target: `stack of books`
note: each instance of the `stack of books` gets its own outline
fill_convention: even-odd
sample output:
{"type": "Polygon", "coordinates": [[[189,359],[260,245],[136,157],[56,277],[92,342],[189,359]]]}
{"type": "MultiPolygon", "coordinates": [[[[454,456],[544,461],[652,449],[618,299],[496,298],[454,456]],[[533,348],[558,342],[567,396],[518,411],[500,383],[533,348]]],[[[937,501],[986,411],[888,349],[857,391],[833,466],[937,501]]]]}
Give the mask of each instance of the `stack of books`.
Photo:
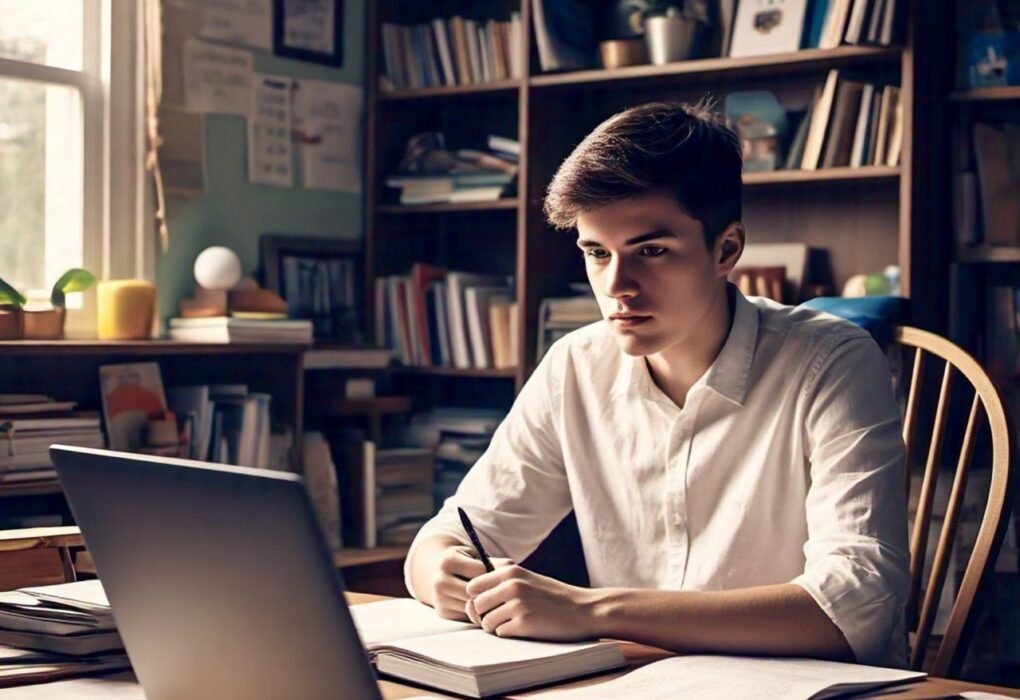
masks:
{"type": "Polygon", "coordinates": [[[51,445],[56,443],[84,447],[103,448],[105,443],[100,427],[100,418],[97,412],[75,410],[76,402],[58,400],[43,394],[0,394],[0,482],[22,482],[57,478],[48,452],[51,445]]]}
{"type": "Polygon", "coordinates": [[[189,342],[210,342],[217,343],[240,342],[263,343],[279,342],[288,343],[311,343],[313,336],[313,325],[311,320],[279,318],[246,318],[219,316],[215,317],[185,318],[170,318],[168,335],[171,339],[189,342]]]}
{"type": "Polygon", "coordinates": [[[505,137],[490,135],[488,139],[488,150],[463,149],[449,152],[455,161],[448,172],[436,174],[405,174],[392,176],[386,179],[386,186],[400,190],[399,203],[405,205],[416,205],[442,203],[465,203],[495,201],[511,193],[517,175],[520,146],[518,141],[505,137]]]}
{"type": "Polygon", "coordinates": [[[521,14],[514,12],[509,21],[483,20],[454,16],[447,19],[437,18],[427,23],[415,25],[382,23],[382,42],[385,71],[381,86],[383,90],[452,86],[521,78],[523,74],[521,55],[521,14]]]}
{"type": "Polygon", "coordinates": [[[543,299],[540,306],[539,319],[537,358],[540,360],[551,345],[557,340],[569,333],[582,327],[601,320],[602,315],[595,297],[589,293],[568,297],[543,299]]]}
{"type": "Polygon", "coordinates": [[[518,311],[511,277],[452,271],[417,262],[409,275],[395,275],[377,278],[375,318],[377,336],[394,352],[402,364],[412,366],[447,366],[465,369],[513,368],[518,365],[518,311]]]}
{"type": "Polygon", "coordinates": [[[487,449],[494,433],[505,416],[505,412],[500,410],[462,407],[443,407],[414,415],[409,424],[400,429],[394,439],[406,444],[434,450],[436,457],[434,492],[434,500],[437,507],[454,493],[465,475],[487,449]]]}
{"type": "Polygon", "coordinates": [[[375,450],[374,473],[375,497],[374,508],[376,543],[380,545],[409,545],[420,528],[435,512],[433,485],[435,469],[435,455],[432,450],[419,448],[390,448],[375,450]]]}
{"type": "Polygon", "coordinates": [[[877,166],[897,166],[900,161],[903,137],[902,105],[898,86],[892,85],[878,85],[849,79],[838,70],[830,70],[824,85],[817,89],[808,110],[793,138],[786,159],[786,168],[812,170],[819,168],[877,166]]]}
{"type": "Polygon", "coordinates": [[[64,584],[24,588],[0,593],[0,644],[37,651],[77,656],[121,652],[108,658],[120,657],[126,662],[122,652],[123,645],[117,632],[111,608],[99,580],[91,580],[64,584]]]}

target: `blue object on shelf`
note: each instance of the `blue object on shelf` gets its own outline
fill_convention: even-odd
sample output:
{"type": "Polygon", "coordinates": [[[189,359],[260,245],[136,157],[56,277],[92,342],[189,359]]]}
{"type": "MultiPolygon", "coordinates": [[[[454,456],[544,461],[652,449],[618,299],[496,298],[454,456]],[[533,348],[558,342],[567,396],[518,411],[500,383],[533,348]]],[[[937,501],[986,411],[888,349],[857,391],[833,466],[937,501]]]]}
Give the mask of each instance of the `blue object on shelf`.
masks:
{"type": "Polygon", "coordinates": [[[968,78],[970,86],[975,88],[984,87],[1020,84],[1020,33],[999,31],[970,35],[967,40],[968,78]]]}
{"type": "Polygon", "coordinates": [[[897,296],[847,297],[819,297],[803,303],[801,307],[828,313],[843,318],[860,326],[869,332],[875,340],[884,350],[893,339],[896,326],[907,324],[909,320],[909,299],[897,296]]]}

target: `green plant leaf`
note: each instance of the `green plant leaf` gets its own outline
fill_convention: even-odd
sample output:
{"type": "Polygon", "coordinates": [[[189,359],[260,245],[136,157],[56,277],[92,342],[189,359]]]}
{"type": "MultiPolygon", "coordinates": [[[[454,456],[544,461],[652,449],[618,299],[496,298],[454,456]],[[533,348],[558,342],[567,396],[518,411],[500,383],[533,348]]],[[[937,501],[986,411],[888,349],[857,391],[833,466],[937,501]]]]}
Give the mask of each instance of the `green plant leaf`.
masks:
{"type": "Polygon", "coordinates": [[[0,278],[0,304],[12,304],[18,307],[23,307],[26,302],[26,298],[6,281],[0,278]]]}
{"type": "Polygon", "coordinates": [[[67,293],[83,291],[92,285],[95,280],[94,276],[87,270],[80,268],[72,268],[63,274],[54,285],[51,294],[51,302],[55,308],[63,308],[65,305],[65,297],[67,293]]]}

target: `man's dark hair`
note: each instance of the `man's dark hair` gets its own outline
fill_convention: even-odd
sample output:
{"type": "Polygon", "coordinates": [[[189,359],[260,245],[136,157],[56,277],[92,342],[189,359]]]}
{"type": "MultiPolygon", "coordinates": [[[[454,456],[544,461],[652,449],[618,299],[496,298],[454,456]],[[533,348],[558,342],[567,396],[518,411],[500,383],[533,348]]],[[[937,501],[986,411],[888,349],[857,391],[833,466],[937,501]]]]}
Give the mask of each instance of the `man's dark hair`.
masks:
{"type": "Polygon", "coordinates": [[[550,224],[559,229],[573,228],[579,215],[616,201],[659,192],[672,195],[682,210],[703,225],[706,245],[711,248],[719,234],[731,223],[741,220],[742,160],[740,141],[734,132],[722,124],[706,106],[666,102],[654,102],[625,110],[607,119],[582,141],[561,165],[548,188],[544,209],[550,224]]]}

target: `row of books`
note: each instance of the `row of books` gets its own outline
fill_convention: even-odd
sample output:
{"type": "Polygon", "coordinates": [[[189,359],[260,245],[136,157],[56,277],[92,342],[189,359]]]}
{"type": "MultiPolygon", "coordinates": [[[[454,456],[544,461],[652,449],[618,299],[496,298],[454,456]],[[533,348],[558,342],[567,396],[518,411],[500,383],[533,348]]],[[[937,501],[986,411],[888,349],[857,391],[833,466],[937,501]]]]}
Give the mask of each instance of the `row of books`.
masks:
{"type": "Polygon", "coordinates": [[[517,348],[518,311],[511,277],[452,271],[423,263],[415,263],[409,275],[393,275],[375,279],[375,319],[377,338],[383,339],[384,346],[392,349],[403,364],[411,366],[449,366],[465,369],[510,368],[518,365],[517,348]]]}
{"type": "Polygon", "coordinates": [[[441,173],[419,174],[400,173],[389,177],[385,183],[387,187],[400,189],[399,202],[405,205],[493,201],[512,193],[518,170],[520,144],[517,140],[496,135],[489,135],[487,140],[488,150],[464,149],[443,152],[443,158],[452,162],[448,170],[441,173]]]}
{"type": "Polygon", "coordinates": [[[384,89],[398,89],[461,85],[521,78],[524,72],[519,48],[521,44],[521,22],[519,13],[512,13],[510,21],[479,20],[455,16],[446,19],[436,18],[427,23],[415,25],[382,23],[383,58],[385,67],[384,89]]]}
{"type": "Polygon", "coordinates": [[[340,338],[355,343],[360,337],[360,322],[361,284],[357,274],[355,258],[325,258],[309,256],[284,255],[281,260],[281,277],[282,295],[286,301],[288,315],[293,319],[311,319],[315,338],[340,338]]]}
{"type": "Polygon", "coordinates": [[[828,73],[825,83],[817,89],[808,111],[795,134],[786,157],[786,168],[812,170],[822,168],[879,165],[895,166],[899,164],[902,150],[903,135],[902,104],[899,87],[892,85],[878,85],[849,79],[837,69],[828,73]]]}
{"type": "Polygon", "coordinates": [[[594,296],[588,291],[573,296],[543,299],[540,305],[539,316],[537,358],[541,360],[548,348],[557,340],[573,331],[602,319],[601,311],[594,296]]]}
{"type": "Polygon", "coordinates": [[[105,444],[98,412],[75,410],[77,402],[59,401],[44,394],[0,394],[0,483],[25,482],[52,479],[57,477],[49,455],[49,446],[56,443],[82,447],[103,448],[105,444]]]}

